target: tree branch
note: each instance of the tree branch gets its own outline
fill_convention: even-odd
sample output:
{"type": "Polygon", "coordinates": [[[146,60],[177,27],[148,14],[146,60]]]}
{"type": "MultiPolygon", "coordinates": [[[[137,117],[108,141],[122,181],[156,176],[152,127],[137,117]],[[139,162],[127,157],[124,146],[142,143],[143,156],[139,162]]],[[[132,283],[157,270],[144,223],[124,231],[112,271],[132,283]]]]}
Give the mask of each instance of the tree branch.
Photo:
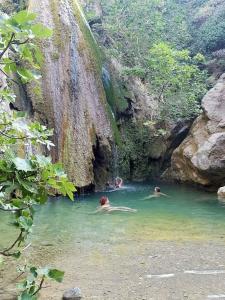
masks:
{"type": "Polygon", "coordinates": [[[21,137],[11,136],[2,131],[0,131],[0,135],[2,135],[10,139],[23,140],[29,138],[27,136],[21,137]]]}
{"type": "Polygon", "coordinates": [[[14,255],[12,253],[8,253],[9,251],[13,249],[18,242],[19,242],[22,237],[23,233],[23,231],[21,230],[19,235],[15,241],[11,246],[6,249],[2,251],[0,251],[0,254],[4,256],[10,256],[14,255]]]}
{"type": "Polygon", "coordinates": [[[20,85],[20,83],[14,79],[12,78],[5,72],[1,69],[0,70],[8,79],[12,81],[18,85],[20,85]]]}
{"type": "Polygon", "coordinates": [[[43,275],[39,286],[37,290],[32,294],[32,296],[36,295],[42,288],[45,278],[45,275],[43,275]]]}
{"type": "Polygon", "coordinates": [[[29,38],[28,37],[25,41],[21,42],[16,40],[11,43],[12,44],[21,45],[25,44],[29,42],[29,38]]]}
{"type": "Polygon", "coordinates": [[[0,61],[4,55],[9,48],[12,43],[13,40],[15,36],[15,33],[12,33],[11,37],[5,49],[1,52],[0,57],[0,61]]]}
{"type": "Polygon", "coordinates": [[[24,210],[30,207],[28,206],[26,207],[20,208],[10,209],[6,209],[2,207],[0,207],[0,210],[5,211],[12,212],[16,212],[24,210]]]}

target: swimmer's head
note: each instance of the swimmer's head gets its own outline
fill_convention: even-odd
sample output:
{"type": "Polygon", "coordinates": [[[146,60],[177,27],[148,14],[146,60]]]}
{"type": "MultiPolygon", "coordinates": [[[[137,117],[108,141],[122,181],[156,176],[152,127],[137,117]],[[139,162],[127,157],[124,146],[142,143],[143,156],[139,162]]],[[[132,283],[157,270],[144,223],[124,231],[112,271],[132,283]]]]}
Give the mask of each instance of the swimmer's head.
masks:
{"type": "Polygon", "coordinates": [[[159,187],[155,187],[154,191],[158,193],[160,193],[160,188],[159,187]]]}
{"type": "Polygon", "coordinates": [[[109,201],[107,197],[106,196],[102,196],[100,199],[100,201],[99,201],[101,206],[102,206],[108,203],[109,201]]]}

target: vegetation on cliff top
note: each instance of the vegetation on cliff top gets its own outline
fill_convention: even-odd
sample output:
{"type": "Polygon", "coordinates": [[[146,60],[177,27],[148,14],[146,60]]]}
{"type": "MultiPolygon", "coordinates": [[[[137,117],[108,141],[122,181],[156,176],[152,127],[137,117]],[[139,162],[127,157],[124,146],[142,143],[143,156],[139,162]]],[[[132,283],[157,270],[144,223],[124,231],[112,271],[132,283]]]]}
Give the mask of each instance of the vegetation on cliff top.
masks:
{"type": "MultiPolygon", "coordinates": [[[[126,74],[137,76],[150,86],[150,92],[154,91],[158,99],[164,99],[164,106],[161,105],[162,101],[159,101],[160,119],[164,118],[165,115],[163,111],[167,111],[168,118],[177,120],[180,117],[191,117],[197,115],[200,110],[200,101],[207,88],[206,84],[207,76],[205,71],[203,71],[205,62],[203,56],[198,53],[203,53],[206,57],[210,56],[211,52],[223,48],[225,44],[225,32],[224,19],[225,7],[223,1],[202,1],[198,0],[186,1],[169,0],[165,1],[159,0],[139,0],[135,1],[125,0],[120,1],[116,0],[100,0],[103,11],[102,21],[104,30],[100,30],[96,24],[97,35],[103,47],[109,58],[114,57],[125,67],[126,74]],[[162,90],[158,83],[166,74],[169,77],[166,83],[167,89],[162,90]],[[167,49],[166,59],[162,60],[162,45],[164,45],[164,51],[167,49]],[[174,60],[172,66],[171,61],[167,60],[169,51],[174,60]],[[181,74],[178,76],[177,64],[180,65],[181,74]],[[175,74],[175,80],[171,83],[171,74],[175,74]],[[187,53],[188,58],[178,54],[187,53]],[[154,60],[157,71],[152,67],[154,60]],[[171,91],[168,98],[168,89],[171,91]],[[178,77],[183,79],[178,82],[178,77]],[[167,74],[168,68],[170,68],[169,74],[167,74]],[[160,61],[164,63],[159,66],[160,61]]],[[[93,20],[93,12],[89,11],[89,15],[93,20]]],[[[94,0],[88,2],[96,2],[94,0]]]]}

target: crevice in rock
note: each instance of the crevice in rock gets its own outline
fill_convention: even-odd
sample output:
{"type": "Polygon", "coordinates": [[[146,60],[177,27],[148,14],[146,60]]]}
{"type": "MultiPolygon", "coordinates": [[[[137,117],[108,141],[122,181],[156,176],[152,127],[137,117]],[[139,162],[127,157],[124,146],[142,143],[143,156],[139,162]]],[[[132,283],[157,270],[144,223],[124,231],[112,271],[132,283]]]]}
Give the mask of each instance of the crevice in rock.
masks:
{"type": "Polygon", "coordinates": [[[109,179],[111,172],[112,174],[111,166],[112,154],[110,149],[109,144],[104,143],[101,138],[96,135],[96,142],[94,146],[93,144],[93,153],[94,157],[93,162],[94,182],[94,184],[97,190],[99,189],[103,189],[104,188],[106,183],[109,179]]]}

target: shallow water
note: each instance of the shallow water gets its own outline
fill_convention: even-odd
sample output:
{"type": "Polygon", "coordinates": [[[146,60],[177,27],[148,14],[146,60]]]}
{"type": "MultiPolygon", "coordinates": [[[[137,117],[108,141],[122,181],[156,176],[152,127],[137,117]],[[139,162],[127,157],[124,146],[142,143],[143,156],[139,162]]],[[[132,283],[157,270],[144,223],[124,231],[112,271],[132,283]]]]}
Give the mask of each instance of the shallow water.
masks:
{"type": "MultiPolygon", "coordinates": [[[[31,243],[18,263],[22,265],[27,262],[42,266],[46,265],[58,268],[65,271],[65,277],[62,286],[52,282],[50,287],[41,291],[40,300],[50,300],[61,299],[63,292],[75,285],[80,287],[84,294],[85,299],[109,300],[122,299],[157,299],[161,300],[170,299],[187,299],[182,295],[189,295],[192,300],[201,300],[216,295],[224,294],[225,266],[224,242],[225,236],[225,204],[218,201],[216,195],[192,188],[179,185],[171,185],[161,184],[161,190],[170,196],[142,200],[154,190],[154,184],[138,184],[128,185],[123,189],[110,192],[82,196],[74,202],[64,198],[52,198],[46,205],[38,209],[35,216],[35,225],[29,239],[31,243]],[[137,213],[116,212],[109,214],[92,214],[98,205],[99,198],[107,194],[113,206],[127,206],[138,209],[137,213]]],[[[0,271],[0,299],[7,300],[12,299],[11,293],[16,294],[15,285],[12,279],[17,277],[14,264],[5,263],[0,271]]],[[[12,242],[13,237],[17,234],[10,225],[11,218],[0,212],[0,249],[12,242]]]]}
{"type": "MultiPolygon", "coordinates": [[[[154,185],[140,184],[126,185],[123,189],[105,193],[100,193],[89,195],[84,195],[72,202],[67,199],[59,198],[51,199],[48,204],[37,211],[35,217],[35,225],[31,236],[32,244],[46,244],[51,243],[55,245],[59,244],[65,247],[72,247],[74,243],[80,242],[93,243],[106,241],[113,244],[121,240],[172,240],[177,241],[200,240],[219,240],[223,241],[225,237],[225,204],[217,200],[216,194],[206,192],[192,188],[180,185],[161,185],[161,191],[169,195],[169,197],[162,197],[143,200],[143,198],[149,195],[154,189],[154,185]],[[112,205],[119,206],[126,206],[138,209],[137,213],[117,212],[109,214],[92,214],[98,205],[99,198],[103,195],[107,195],[112,205]]],[[[11,220],[0,213],[0,244],[1,248],[6,242],[11,240],[15,233],[9,224],[11,220]]]]}

